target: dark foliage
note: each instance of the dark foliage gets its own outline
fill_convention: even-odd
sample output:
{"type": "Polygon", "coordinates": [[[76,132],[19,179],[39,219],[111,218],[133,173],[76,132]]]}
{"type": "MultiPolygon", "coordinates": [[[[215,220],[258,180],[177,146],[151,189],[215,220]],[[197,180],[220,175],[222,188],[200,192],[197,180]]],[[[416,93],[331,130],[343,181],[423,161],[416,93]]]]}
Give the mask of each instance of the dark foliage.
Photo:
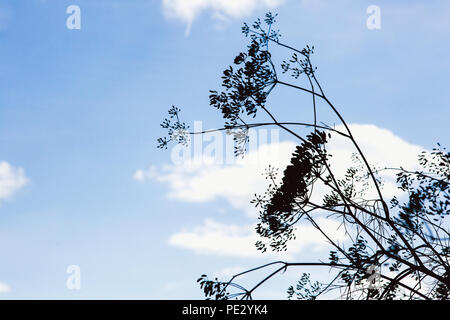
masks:
{"type": "MultiPolygon", "coordinates": [[[[268,191],[266,199],[262,198],[258,198],[257,204],[263,209],[259,218],[260,222],[256,229],[258,234],[265,238],[271,238],[270,245],[272,249],[277,251],[286,250],[286,242],[294,238],[293,231],[293,226],[298,219],[302,217],[298,215],[302,208],[306,207],[309,201],[309,192],[311,187],[318,178],[322,175],[327,156],[324,146],[327,141],[327,136],[325,132],[318,131],[309,134],[301,145],[297,146],[289,164],[285,170],[281,185],[277,186],[276,182],[272,178],[272,184],[268,191]]],[[[265,253],[266,247],[262,241],[258,241],[256,246],[265,253]]]]}
{"type": "MultiPolygon", "coordinates": [[[[262,251],[287,251],[287,243],[295,237],[295,226],[301,221],[308,221],[332,247],[327,261],[289,263],[281,261],[272,262],[237,274],[228,281],[210,280],[204,274],[197,280],[207,299],[251,299],[254,291],[277,274],[294,267],[324,267],[329,269],[330,279],[322,283],[310,280],[310,273],[303,273],[296,285],[288,288],[288,298],[315,299],[322,296],[329,298],[334,291],[334,297],[348,299],[450,299],[450,237],[448,220],[449,212],[450,154],[440,146],[431,152],[423,152],[418,158],[422,171],[409,171],[403,168],[375,168],[370,165],[341,114],[326,96],[317,78],[316,69],[310,62],[315,47],[307,46],[300,50],[280,42],[279,31],[273,31],[276,16],[268,13],[262,23],[259,19],[250,26],[245,23],[241,32],[251,39],[246,51],[237,55],[233,65],[225,70],[222,77],[223,92],[211,91],[210,105],[220,110],[225,122],[223,130],[245,130],[260,126],[273,125],[287,132],[299,141],[280,182],[273,167],[267,168],[266,177],[269,182],[267,190],[263,195],[256,195],[252,203],[261,210],[256,230],[261,239],[255,246],[262,251]],[[281,122],[268,110],[267,97],[279,85],[311,95],[313,115],[312,122],[281,122]],[[337,177],[330,163],[330,157],[326,148],[331,132],[341,135],[351,142],[355,151],[344,177],[337,177]],[[382,171],[396,171],[398,187],[406,197],[394,197],[388,206],[383,196],[382,182],[378,174],[382,171]],[[295,81],[306,80],[308,87],[280,78],[269,51],[269,43],[288,51],[291,58],[281,64],[282,74],[295,81]],[[323,123],[319,124],[316,109],[316,99],[323,101],[344,126],[341,132],[323,123]],[[317,222],[324,215],[341,223],[350,244],[345,247],[317,222]],[[279,267],[249,289],[234,282],[238,278],[269,267],[279,267]],[[268,123],[248,123],[261,111],[272,120],[268,123]],[[311,200],[314,189],[319,187],[326,191],[319,204],[311,200]],[[311,132],[304,137],[295,129],[299,126],[311,128],[311,132]],[[376,196],[367,196],[372,190],[376,196]]],[[[186,138],[173,138],[174,130],[186,130],[186,125],[178,120],[179,109],[173,107],[169,112],[170,118],[165,120],[161,126],[169,130],[169,138],[157,140],[164,149],[169,141],[184,143],[186,138]]]]}

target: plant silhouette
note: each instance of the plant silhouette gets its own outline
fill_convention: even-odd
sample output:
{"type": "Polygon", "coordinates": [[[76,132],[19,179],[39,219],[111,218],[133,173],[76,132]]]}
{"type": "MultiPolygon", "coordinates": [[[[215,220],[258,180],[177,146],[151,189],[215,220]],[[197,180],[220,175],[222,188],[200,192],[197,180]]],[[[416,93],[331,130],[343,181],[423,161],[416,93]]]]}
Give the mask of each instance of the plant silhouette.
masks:
{"type": "MultiPolygon", "coordinates": [[[[295,228],[299,221],[308,221],[332,247],[326,260],[294,262],[276,261],[250,269],[235,275],[226,282],[203,275],[197,280],[207,299],[251,299],[256,289],[276,275],[290,268],[314,267],[330,269],[331,278],[325,281],[312,281],[310,273],[303,273],[297,283],[287,289],[287,298],[309,299],[326,298],[355,299],[450,299],[450,235],[448,227],[449,206],[450,154],[440,144],[430,152],[424,152],[417,156],[422,170],[410,171],[403,168],[376,168],[371,166],[341,114],[327,97],[317,77],[317,68],[312,64],[313,46],[307,46],[300,50],[281,42],[279,31],[274,29],[276,16],[268,12],[263,20],[258,19],[251,26],[244,24],[241,32],[251,40],[246,51],[237,55],[233,65],[224,71],[222,77],[223,91],[210,91],[210,105],[220,111],[225,122],[223,127],[216,130],[241,130],[270,125],[281,129],[296,139],[298,144],[279,181],[274,170],[267,170],[266,177],[270,183],[266,192],[255,197],[252,203],[261,210],[256,230],[261,239],[256,244],[258,251],[285,251],[289,241],[295,238],[295,228]],[[277,119],[268,106],[268,96],[279,86],[298,91],[311,97],[313,122],[284,122],[277,119]],[[327,151],[327,144],[332,137],[329,133],[338,134],[351,142],[355,152],[343,178],[338,177],[330,164],[330,155],[327,151]],[[319,225],[317,217],[324,213],[340,222],[351,244],[347,248],[319,225]],[[385,200],[379,174],[382,170],[396,173],[398,187],[406,197],[385,200]],[[318,120],[317,107],[319,100],[338,118],[344,129],[338,130],[318,120]],[[242,287],[237,281],[250,273],[276,267],[251,288],[242,287]],[[277,68],[268,49],[272,46],[285,50],[291,56],[277,68]],[[318,186],[326,191],[320,202],[313,201],[311,195],[318,186]],[[250,122],[261,113],[265,114],[270,122],[250,122]],[[297,132],[299,127],[309,128],[310,132],[305,136],[297,132]],[[375,191],[375,198],[367,196],[369,190],[375,191]],[[297,83],[301,80],[308,85],[304,86],[297,83]]],[[[185,143],[190,135],[200,132],[188,132],[186,124],[179,121],[180,108],[172,107],[161,127],[169,129],[169,136],[158,140],[160,148],[166,148],[169,142],[185,143]],[[173,132],[180,129],[185,133],[174,138],[173,132]]],[[[236,137],[236,155],[243,154],[248,137],[236,137]]]]}

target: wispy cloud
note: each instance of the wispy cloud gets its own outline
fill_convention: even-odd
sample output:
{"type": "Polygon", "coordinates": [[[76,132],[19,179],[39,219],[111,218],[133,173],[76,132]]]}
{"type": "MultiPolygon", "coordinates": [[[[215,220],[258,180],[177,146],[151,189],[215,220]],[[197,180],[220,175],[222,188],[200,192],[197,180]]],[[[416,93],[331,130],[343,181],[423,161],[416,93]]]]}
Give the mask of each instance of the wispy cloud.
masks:
{"type": "Polygon", "coordinates": [[[3,161],[4,162],[0,162],[0,201],[11,197],[15,193],[22,188],[28,183],[28,180],[23,169],[14,167],[7,162],[3,161]]]}
{"type": "Polygon", "coordinates": [[[10,286],[4,283],[1,283],[0,281],[0,294],[9,293],[11,290],[10,286]]]}
{"type": "Polygon", "coordinates": [[[220,20],[226,20],[250,15],[253,12],[258,9],[272,9],[282,4],[285,0],[163,0],[162,2],[165,15],[170,18],[178,19],[187,25],[186,31],[186,35],[188,35],[193,22],[203,11],[209,11],[213,17],[220,20]]]}

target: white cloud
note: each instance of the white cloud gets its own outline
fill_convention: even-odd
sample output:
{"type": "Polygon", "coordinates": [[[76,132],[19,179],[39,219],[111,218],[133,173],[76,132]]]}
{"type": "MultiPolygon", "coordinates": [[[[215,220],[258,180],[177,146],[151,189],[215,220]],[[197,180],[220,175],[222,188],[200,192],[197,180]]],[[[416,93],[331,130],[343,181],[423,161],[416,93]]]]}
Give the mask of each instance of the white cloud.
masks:
{"type": "MultiPolygon", "coordinates": [[[[233,165],[220,164],[211,157],[195,158],[178,165],[165,165],[160,168],[152,166],[147,170],[138,169],[133,177],[140,182],[153,179],[167,184],[169,188],[168,198],[191,202],[206,202],[224,198],[233,208],[244,210],[251,216],[255,216],[258,212],[248,204],[255,193],[265,192],[268,183],[263,174],[265,169],[270,165],[280,168],[279,177],[290,160],[296,144],[290,141],[262,145],[257,150],[249,152],[243,159],[237,159],[233,165]]],[[[388,130],[379,128],[373,125],[351,124],[351,129],[356,139],[371,165],[382,167],[397,167],[401,166],[414,170],[417,166],[417,155],[424,149],[417,145],[411,144],[403,140],[388,130]]],[[[351,160],[351,156],[355,149],[344,137],[333,133],[327,148],[332,155],[331,164],[337,175],[342,177],[351,160]]],[[[393,196],[397,191],[392,172],[384,172],[380,175],[385,181],[384,192],[388,198],[393,196]]],[[[343,130],[338,125],[337,130],[343,130]]]]}
{"type": "Polygon", "coordinates": [[[193,22],[202,11],[210,11],[213,17],[220,20],[227,20],[231,18],[237,18],[250,15],[254,11],[257,9],[270,9],[280,5],[285,1],[283,0],[164,0],[162,1],[164,13],[168,17],[178,19],[187,24],[186,34],[189,34],[190,28],[193,22]]]}
{"type": "Polygon", "coordinates": [[[133,177],[135,180],[143,182],[143,181],[154,178],[157,176],[157,170],[156,166],[151,166],[146,170],[144,170],[140,169],[136,171],[133,177]]]}
{"type": "Polygon", "coordinates": [[[3,161],[4,162],[0,162],[0,200],[9,198],[16,192],[27,184],[28,180],[22,168],[16,168],[12,166],[7,162],[3,161]]]}
{"type": "MultiPolygon", "coordinates": [[[[193,159],[178,165],[165,165],[159,168],[153,166],[146,170],[137,170],[134,177],[137,181],[156,180],[166,184],[169,188],[168,197],[187,202],[211,202],[218,199],[224,199],[234,208],[246,213],[254,219],[258,212],[250,203],[255,193],[260,194],[266,190],[268,182],[262,174],[269,164],[279,168],[279,178],[281,178],[284,169],[288,163],[295,148],[295,142],[281,142],[262,145],[256,150],[250,152],[242,159],[237,159],[233,165],[220,164],[212,158],[206,156],[203,160],[193,159]]],[[[169,244],[192,250],[199,253],[211,253],[230,256],[253,257],[260,256],[253,245],[258,239],[253,225],[229,225],[207,219],[201,226],[172,235],[169,244]]],[[[424,149],[420,146],[408,143],[388,130],[371,125],[351,124],[350,128],[370,164],[380,167],[403,167],[412,170],[417,169],[417,156],[424,149]]],[[[337,177],[342,177],[351,162],[351,156],[355,149],[344,137],[333,133],[327,148],[332,155],[331,165],[337,177]]],[[[290,253],[294,254],[300,252],[307,244],[319,247],[322,242],[322,236],[316,233],[314,228],[307,226],[299,226],[299,238],[290,245],[290,253]]],[[[384,172],[380,175],[384,179],[383,194],[388,202],[392,196],[399,193],[393,172],[384,172]]],[[[314,191],[313,199],[323,197],[324,189],[317,186],[314,191]]],[[[331,220],[325,223],[330,229],[336,229],[331,220]]],[[[336,239],[343,239],[343,235],[337,232],[336,239]]],[[[339,125],[336,130],[344,130],[339,125]]]]}
{"type": "MultiPolygon", "coordinates": [[[[351,124],[350,129],[370,165],[379,168],[398,168],[401,166],[407,169],[413,170],[418,169],[418,155],[425,149],[421,146],[409,143],[394,134],[390,131],[386,129],[379,128],[374,125],[351,124]]],[[[333,134],[327,151],[333,155],[331,163],[332,167],[342,177],[351,160],[352,153],[357,152],[349,140],[339,135],[333,134]]],[[[380,176],[384,182],[383,189],[383,196],[388,200],[399,193],[395,179],[395,172],[391,171],[381,171],[380,176]]],[[[336,129],[345,132],[343,126],[337,126],[336,129]]],[[[376,191],[372,189],[372,193],[376,191]]]]}
{"type": "Polygon", "coordinates": [[[9,293],[11,290],[11,288],[6,284],[0,282],[0,294],[5,293],[9,293]]]}
{"type": "MultiPolygon", "coordinates": [[[[326,243],[317,230],[312,225],[298,225],[296,232],[297,239],[293,240],[288,243],[288,251],[281,253],[268,252],[263,254],[256,249],[255,242],[259,239],[256,233],[254,225],[234,225],[221,223],[208,219],[200,226],[195,227],[191,230],[182,231],[171,236],[169,240],[169,244],[175,246],[191,250],[200,254],[213,254],[221,256],[250,257],[265,257],[269,256],[288,259],[294,254],[301,252],[306,246],[312,246],[316,250],[320,250],[326,247],[326,243]]],[[[339,228],[339,223],[333,220],[322,218],[318,218],[317,222],[335,241],[345,241],[345,231],[339,228]]]]}
{"type": "Polygon", "coordinates": [[[264,144],[255,151],[249,153],[243,158],[237,158],[233,165],[226,165],[220,164],[212,158],[206,156],[202,159],[196,158],[186,161],[180,165],[166,165],[158,169],[153,165],[147,170],[138,169],[133,177],[140,182],[152,179],[168,184],[170,190],[168,194],[169,198],[190,202],[201,202],[212,201],[219,198],[225,199],[236,209],[246,210],[251,215],[255,215],[255,210],[248,205],[254,193],[265,192],[267,181],[262,174],[269,165],[274,165],[281,168],[287,165],[290,159],[290,155],[296,146],[294,142],[282,142],[277,144],[264,144]]]}

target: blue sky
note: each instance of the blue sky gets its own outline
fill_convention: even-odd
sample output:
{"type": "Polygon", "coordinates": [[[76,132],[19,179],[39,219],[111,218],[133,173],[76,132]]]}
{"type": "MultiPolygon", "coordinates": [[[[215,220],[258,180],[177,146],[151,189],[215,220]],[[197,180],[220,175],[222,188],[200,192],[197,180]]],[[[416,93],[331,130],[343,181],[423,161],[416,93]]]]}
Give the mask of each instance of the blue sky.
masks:
{"type": "MultiPolygon", "coordinates": [[[[232,205],[236,193],[224,197],[213,195],[192,201],[188,195],[180,195],[165,172],[141,182],[134,178],[138,169],[171,167],[170,151],[156,150],[156,139],[164,134],[159,124],[172,104],[181,106],[185,122],[202,121],[206,127],[219,127],[222,122],[219,114],[208,105],[208,90],[219,88],[220,73],[248,43],[240,33],[242,23],[263,15],[269,8],[279,14],[278,23],[284,42],[299,47],[312,43],[316,48],[315,60],[323,86],[349,123],[366,124],[391,131],[403,146],[420,146],[430,150],[437,142],[449,146],[450,92],[448,88],[450,69],[450,4],[446,1],[387,1],[367,2],[310,0],[306,1],[242,1],[248,5],[237,9],[220,1],[203,1],[205,7],[195,8],[189,2],[149,0],[32,0],[24,1],[0,0],[0,161],[8,164],[0,168],[0,209],[0,298],[63,299],[94,298],[152,299],[202,298],[194,280],[202,273],[214,274],[256,265],[272,258],[230,254],[180,245],[176,239],[200,230],[205,220],[225,224],[253,224],[256,218],[245,213],[244,205],[232,205]],[[81,7],[81,30],[68,30],[66,8],[73,3],[81,7]],[[381,30],[368,30],[366,9],[373,3],[381,8],[381,30]],[[81,271],[81,290],[68,290],[66,267],[79,264],[81,271]]],[[[292,93],[274,92],[274,100],[287,107],[276,109],[280,118],[307,117],[307,111],[292,107],[292,93]]],[[[276,297],[277,284],[263,289],[260,297],[276,297]]],[[[299,251],[297,257],[314,257],[309,253],[299,251]]],[[[378,140],[375,133],[368,140],[378,140]]],[[[185,178],[184,172],[174,177],[185,178]]],[[[284,290],[288,283],[279,285],[284,290]]]]}

